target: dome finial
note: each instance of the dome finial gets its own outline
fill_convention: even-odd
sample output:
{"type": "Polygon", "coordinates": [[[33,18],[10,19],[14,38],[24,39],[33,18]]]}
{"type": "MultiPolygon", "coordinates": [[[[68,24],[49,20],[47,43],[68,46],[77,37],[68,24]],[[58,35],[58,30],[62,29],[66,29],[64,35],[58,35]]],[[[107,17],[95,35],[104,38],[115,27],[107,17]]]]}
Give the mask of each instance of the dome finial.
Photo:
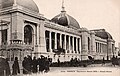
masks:
{"type": "Polygon", "coordinates": [[[14,0],[14,4],[12,5],[16,6],[17,4],[16,0],[14,0]]]}
{"type": "Polygon", "coordinates": [[[62,0],[62,11],[60,12],[66,12],[65,9],[64,4],[64,0],[62,0]]]}

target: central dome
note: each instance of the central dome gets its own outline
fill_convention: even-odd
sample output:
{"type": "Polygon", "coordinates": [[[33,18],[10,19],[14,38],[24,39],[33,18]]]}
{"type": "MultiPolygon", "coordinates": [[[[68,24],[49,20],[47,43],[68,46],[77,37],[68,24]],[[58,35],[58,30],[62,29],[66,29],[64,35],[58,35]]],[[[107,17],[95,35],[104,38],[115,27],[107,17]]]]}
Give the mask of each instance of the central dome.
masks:
{"type": "Polygon", "coordinates": [[[16,4],[24,7],[36,12],[39,12],[39,10],[37,6],[33,0],[15,0],[17,1],[13,0],[0,0],[0,9],[9,8],[7,7],[12,7],[14,3],[15,4],[16,2],[16,4]]]}
{"type": "Polygon", "coordinates": [[[74,18],[67,14],[66,13],[65,11],[61,11],[61,13],[53,18],[52,17],[51,21],[59,24],[65,26],[70,27],[68,28],[79,29],[80,27],[79,23],[74,19],[74,18]]]}

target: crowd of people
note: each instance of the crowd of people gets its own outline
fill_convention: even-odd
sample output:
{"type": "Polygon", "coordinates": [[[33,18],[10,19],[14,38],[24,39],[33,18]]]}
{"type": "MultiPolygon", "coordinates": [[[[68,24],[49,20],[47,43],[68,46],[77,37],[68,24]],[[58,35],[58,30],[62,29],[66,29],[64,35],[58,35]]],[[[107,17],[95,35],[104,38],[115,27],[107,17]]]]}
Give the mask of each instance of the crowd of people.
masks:
{"type": "Polygon", "coordinates": [[[111,60],[112,62],[112,64],[113,66],[120,65],[119,60],[120,62],[120,58],[117,58],[117,56],[115,57],[114,55],[111,60]]]}
{"type": "Polygon", "coordinates": [[[43,73],[43,72],[47,72],[51,69],[49,69],[51,62],[52,64],[52,59],[48,57],[48,58],[41,55],[39,58],[33,57],[33,60],[30,56],[24,57],[23,63],[22,61],[23,70],[23,74],[27,74],[40,72],[43,73]]]}
{"type": "Polygon", "coordinates": [[[79,66],[87,67],[87,65],[92,65],[92,64],[102,64],[102,66],[105,66],[107,63],[112,63],[113,66],[119,65],[120,66],[120,58],[117,58],[117,56],[115,57],[113,56],[111,59],[111,60],[105,60],[104,56],[102,60],[94,60],[93,58],[89,58],[89,60],[84,60],[82,61],[79,58],[71,58],[70,61],[67,62],[60,62],[60,60],[58,59],[57,63],[54,63],[54,65],[52,65],[54,67],[54,66],[57,66],[57,67],[79,67],[79,66]],[[57,64],[57,65],[56,65],[57,64]]]}
{"type": "Polygon", "coordinates": [[[78,58],[71,58],[70,61],[61,62],[59,58],[58,57],[57,62],[53,62],[51,66],[54,67],[78,67],[80,62],[80,59],[78,58]]]}
{"type": "Polygon", "coordinates": [[[71,58],[70,62],[70,66],[74,66],[75,67],[76,65],[77,67],[80,61],[78,58],[73,58],[75,59],[71,58]]]}
{"type": "MultiPolygon", "coordinates": [[[[44,73],[42,72],[46,73],[51,69],[49,69],[51,62],[52,64],[52,59],[48,57],[48,58],[41,55],[39,58],[33,57],[33,60],[32,57],[28,55],[29,56],[24,57],[24,60],[22,61],[23,73],[24,74],[38,73],[39,72],[44,73]]],[[[20,74],[20,67],[18,59],[18,57],[15,57],[14,61],[12,65],[12,70],[10,70],[9,62],[8,62],[6,58],[0,57],[0,76],[7,76],[14,75],[12,76],[16,75],[15,76],[19,74],[20,74]]]]}
{"type": "MultiPolygon", "coordinates": [[[[52,59],[50,58],[45,57],[41,55],[39,58],[33,57],[33,60],[32,57],[28,55],[29,56],[24,57],[24,60],[22,61],[23,73],[24,74],[28,74],[40,72],[43,73],[44,72],[48,72],[50,69],[49,68],[52,61],[52,59]]],[[[13,65],[12,66],[13,72],[12,70],[12,75],[16,75],[21,72],[20,71],[20,70],[18,62],[18,58],[16,57],[15,56],[15,60],[13,65]]]]}
{"type": "MultiPolygon", "coordinates": [[[[95,61],[97,60],[90,59],[88,63],[88,59],[87,61],[81,61],[77,58],[71,58],[71,60],[67,62],[60,62],[60,59],[58,58],[57,62],[54,63],[56,64],[52,63],[52,58],[46,57],[45,58],[42,54],[39,58],[33,57],[32,59],[32,57],[28,55],[29,56],[24,57],[23,62],[22,60],[23,74],[24,74],[39,73],[37,72],[42,73],[46,73],[51,69],[48,67],[52,66],[55,67],[53,66],[59,67],[63,67],[67,66],[72,67],[77,67],[81,66],[81,65],[85,67],[86,66],[85,63],[87,63],[87,65],[90,61],[90,64],[94,64],[98,63],[98,64],[102,63],[102,66],[106,64],[105,63],[108,61],[104,59],[104,58],[103,56],[103,60],[95,61]]],[[[19,64],[18,57],[15,57],[14,61],[12,65],[12,72],[10,71],[10,67],[8,62],[7,59],[0,57],[0,76],[8,76],[12,74],[12,75],[16,75],[20,73],[20,69],[19,64]]],[[[113,58],[109,61],[113,64],[112,65],[116,66],[114,65],[120,65],[120,58],[114,57],[113,55],[113,58]]]]}

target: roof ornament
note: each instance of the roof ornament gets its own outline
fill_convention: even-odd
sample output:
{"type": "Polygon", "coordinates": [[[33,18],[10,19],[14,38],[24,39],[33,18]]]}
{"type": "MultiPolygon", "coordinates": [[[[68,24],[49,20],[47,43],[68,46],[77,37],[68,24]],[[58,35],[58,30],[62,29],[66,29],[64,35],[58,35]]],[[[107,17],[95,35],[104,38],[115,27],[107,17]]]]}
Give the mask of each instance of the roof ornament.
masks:
{"type": "Polygon", "coordinates": [[[60,12],[66,12],[65,9],[64,4],[64,0],[62,0],[62,11],[60,12]]]}
{"type": "Polygon", "coordinates": [[[14,4],[12,5],[16,6],[17,4],[16,0],[14,0],[14,4]]]}

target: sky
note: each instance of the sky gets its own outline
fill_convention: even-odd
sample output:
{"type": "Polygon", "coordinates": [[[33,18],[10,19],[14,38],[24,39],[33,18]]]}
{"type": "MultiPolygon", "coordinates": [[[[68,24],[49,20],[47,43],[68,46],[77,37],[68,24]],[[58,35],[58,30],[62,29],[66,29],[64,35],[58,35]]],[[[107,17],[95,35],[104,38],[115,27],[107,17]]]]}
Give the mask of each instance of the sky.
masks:
{"type": "MultiPolygon", "coordinates": [[[[66,13],[70,15],[78,21],[80,25],[80,27],[84,27],[88,29],[88,30],[97,29],[104,29],[112,35],[114,40],[116,41],[116,46],[118,46],[118,44],[120,41],[120,0],[64,0],[65,11],[66,10],[67,12],[66,13]]],[[[34,0],[34,1],[37,5],[39,9],[39,12],[45,16],[43,17],[49,18],[47,19],[51,19],[55,16],[59,14],[62,9],[61,10],[62,4],[62,0],[34,0]]]]}

